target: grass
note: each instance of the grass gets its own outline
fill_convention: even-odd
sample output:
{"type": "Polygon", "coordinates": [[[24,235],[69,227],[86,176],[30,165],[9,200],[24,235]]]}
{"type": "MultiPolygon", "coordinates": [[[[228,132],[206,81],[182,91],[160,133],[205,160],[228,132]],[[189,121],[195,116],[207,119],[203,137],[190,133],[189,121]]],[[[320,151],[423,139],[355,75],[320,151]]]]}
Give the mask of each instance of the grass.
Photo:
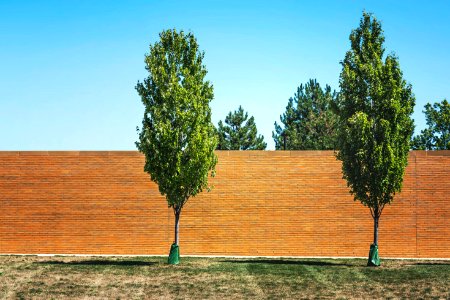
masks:
{"type": "Polygon", "coordinates": [[[166,258],[156,257],[48,257],[26,256],[0,256],[0,299],[62,299],[66,298],[111,299],[158,299],[162,298],[179,299],[290,299],[319,298],[410,298],[450,299],[450,261],[388,260],[383,260],[380,268],[369,268],[365,266],[367,260],[357,259],[271,259],[183,258],[181,264],[176,266],[166,265],[166,258]]]}

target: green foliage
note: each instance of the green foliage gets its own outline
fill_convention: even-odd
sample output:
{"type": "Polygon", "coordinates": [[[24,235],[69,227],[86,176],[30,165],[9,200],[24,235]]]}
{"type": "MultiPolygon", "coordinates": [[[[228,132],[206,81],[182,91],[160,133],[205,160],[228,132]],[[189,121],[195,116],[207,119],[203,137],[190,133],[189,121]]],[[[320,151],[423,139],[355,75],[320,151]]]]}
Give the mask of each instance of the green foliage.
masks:
{"type": "Polygon", "coordinates": [[[322,89],[316,80],[311,79],[306,85],[301,84],[297,89],[297,93],[295,93],[293,98],[290,98],[284,114],[279,117],[283,124],[283,128],[275,122],[275,130],[272,134],[275,144],[277,150],[284,149],[284,142],[286,139],[286,150],[320,150],[335,149],[336,139],[336,122],[337,118],[331,108],[332,103],[337,99],[337,92],[331,91],[331,87],[327,85],[322,89]]]}
{"type": "Polygon", "coordinates": [[[220,150],[262,150],[266,149],[267,145],[264,141],[264,137],[261,135],[257,136],[257,128],[253,116],[248,119],[248,113],[244,111],[240,105],[238,110],[233,112],[229,112],[225,119],[225,126],[222,121],[219,121],[218,126],[218,131],[219,141],[217,149],[220,150]]]}
{"type": "Polygon", "coordinates": [[[341,90],[337,106],[339,118],[339,138],[337,158],[342,161],[343,176],[346,180],[355,199],[361,201],[364,205],[369,207],[374,218],[379,218],[385,205],[391,202],[396,192],[401,190],[404,172],[407,163],[409,144],[414,127],[411,117],[415,101],[410,85],[405,82],[396,56],[390,54],[383,60],[384,50],[384,38],[381,24],[370,14],[364,12],[359,28],[353,30],[350,36],[351,48],[346,54],[340,76],[340,84],[341,90]]]}
{"type": "Polygon", "coordinates": [[[441,102],[435,103],[432,106],[429,102],[425,106],[425,110],[426,122],[429,128],[422,130],[420,134],[414,137],[412,141],[412,149],[423,150],[450,150],[450,103],[445,99],[441,102]]]}
{"type": "Polygon", "coordinates": [[[192,33],[185,34],[183,31],[167,30],[160,33],[160,41],[150,46],[150,52],[145,58],[146,68],[150,75],[142,83],[138,82],[136,88],[145,107],[145,111],[141,130],[138,129],[140,141],[136,142],[137,149],[145,155],[145,171],[149,173],[152,180],[158,184],[161,194],[165,195],[169,206],[179,212],[189,198],[196,195],[208,186],[208,174],[214,171],[217,159],[214,153],[217,143],[217,139],[214,126],[211,121],[211,113],[209,104],[213,97],[213,87],[205,78],[207,71],[202,62],[205,53],[199,51],[199,47],[196,39],[192,33]]]}

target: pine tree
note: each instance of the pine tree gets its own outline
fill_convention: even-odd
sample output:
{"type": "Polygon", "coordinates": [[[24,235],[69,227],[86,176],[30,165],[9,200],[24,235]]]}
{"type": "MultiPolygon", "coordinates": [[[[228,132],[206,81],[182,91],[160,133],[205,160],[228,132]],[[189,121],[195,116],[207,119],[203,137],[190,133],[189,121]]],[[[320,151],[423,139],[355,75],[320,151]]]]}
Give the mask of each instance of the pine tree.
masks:
{"type": "Polygon", "coordinates": [[[219,121],[218,126],[218,131],[219,141],[217,149],[220,150],[262,150],[266,149],[267,145],[264,141],[264,137],[257,134],[257,128],[253,116],[248,119],[248,113],[244,111],[240,105],[237,111],[231,112],[225,117],[225,126],[222,121],[219,121]]]}
{"type": "Polygon", "coordinates": [[[301,84],[298,88],[293,98],[290,98],[284,114],[280,116],[280,120],[284,127],[275,122],[275,130],[272,134],[275,144],[276,150],[320,150],[335,149],[336,139],[336,116],[332,110],[331,107],[337,96],[335,91],[331,92],[331,87],[327,84],[323,90],[317,80],[310,79],[305,85],[301,84]]]}
{"type": "Polygon", "coordinates": [[[412,141],[412,149],[421,150],[450,150],[450,104],[445,98],[442,102],[434,103],[432,106],[429,102],[425,106],[425,110],[426,122],[429,128],[422,130],[420,134],[414,137],[412,141]]]}

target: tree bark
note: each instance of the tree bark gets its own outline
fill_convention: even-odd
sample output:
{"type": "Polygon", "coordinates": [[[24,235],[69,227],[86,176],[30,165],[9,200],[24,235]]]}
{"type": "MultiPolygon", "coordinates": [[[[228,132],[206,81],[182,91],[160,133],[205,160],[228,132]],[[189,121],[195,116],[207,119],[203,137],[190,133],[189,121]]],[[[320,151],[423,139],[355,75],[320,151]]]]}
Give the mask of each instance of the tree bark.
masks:
{"type": "Polygon", "coordinates": [[[179,223],[180,215],[181,211],[176,209],[174,209],[175,213],[175,240],[174,242],[178,247],[179,243],[179,223]]]}
{"type": "Polygon", "coordinates": [[[374,219],[374,239],[373,244],[377,246],[378,246],[378,230],[379,216],[375,216],[374,219]]]}

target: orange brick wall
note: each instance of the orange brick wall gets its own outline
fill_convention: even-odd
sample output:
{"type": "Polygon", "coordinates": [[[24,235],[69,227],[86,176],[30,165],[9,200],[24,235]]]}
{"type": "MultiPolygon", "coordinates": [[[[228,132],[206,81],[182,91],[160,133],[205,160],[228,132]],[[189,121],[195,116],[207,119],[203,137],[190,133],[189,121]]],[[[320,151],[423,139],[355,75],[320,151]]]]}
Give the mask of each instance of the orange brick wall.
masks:
{"type": "MultiPolygon", "coordinates": [[[[341,175],[340,163],[330,151],[218,151],[217,176],[211,181],[214,189],[189,200],[181,216],[180,241],[181,254],[189,255],[333,256],[366,256],[373,236],[373,225],[369,210],[353,200],[341,175]]],[[[144,255],[167,254],[173,238],[173,215],[157,187],[143,171],[144,157],[137,152],[77,152],[0,152],[0,253],[43,254],[116,254],[144,255]]],[[[380,221],[380,255],[387,257],[450,258],[450,151],[424,152],[411,152],[402,192],[396,196],[393,205],[386,207],[380,221]]]]}

